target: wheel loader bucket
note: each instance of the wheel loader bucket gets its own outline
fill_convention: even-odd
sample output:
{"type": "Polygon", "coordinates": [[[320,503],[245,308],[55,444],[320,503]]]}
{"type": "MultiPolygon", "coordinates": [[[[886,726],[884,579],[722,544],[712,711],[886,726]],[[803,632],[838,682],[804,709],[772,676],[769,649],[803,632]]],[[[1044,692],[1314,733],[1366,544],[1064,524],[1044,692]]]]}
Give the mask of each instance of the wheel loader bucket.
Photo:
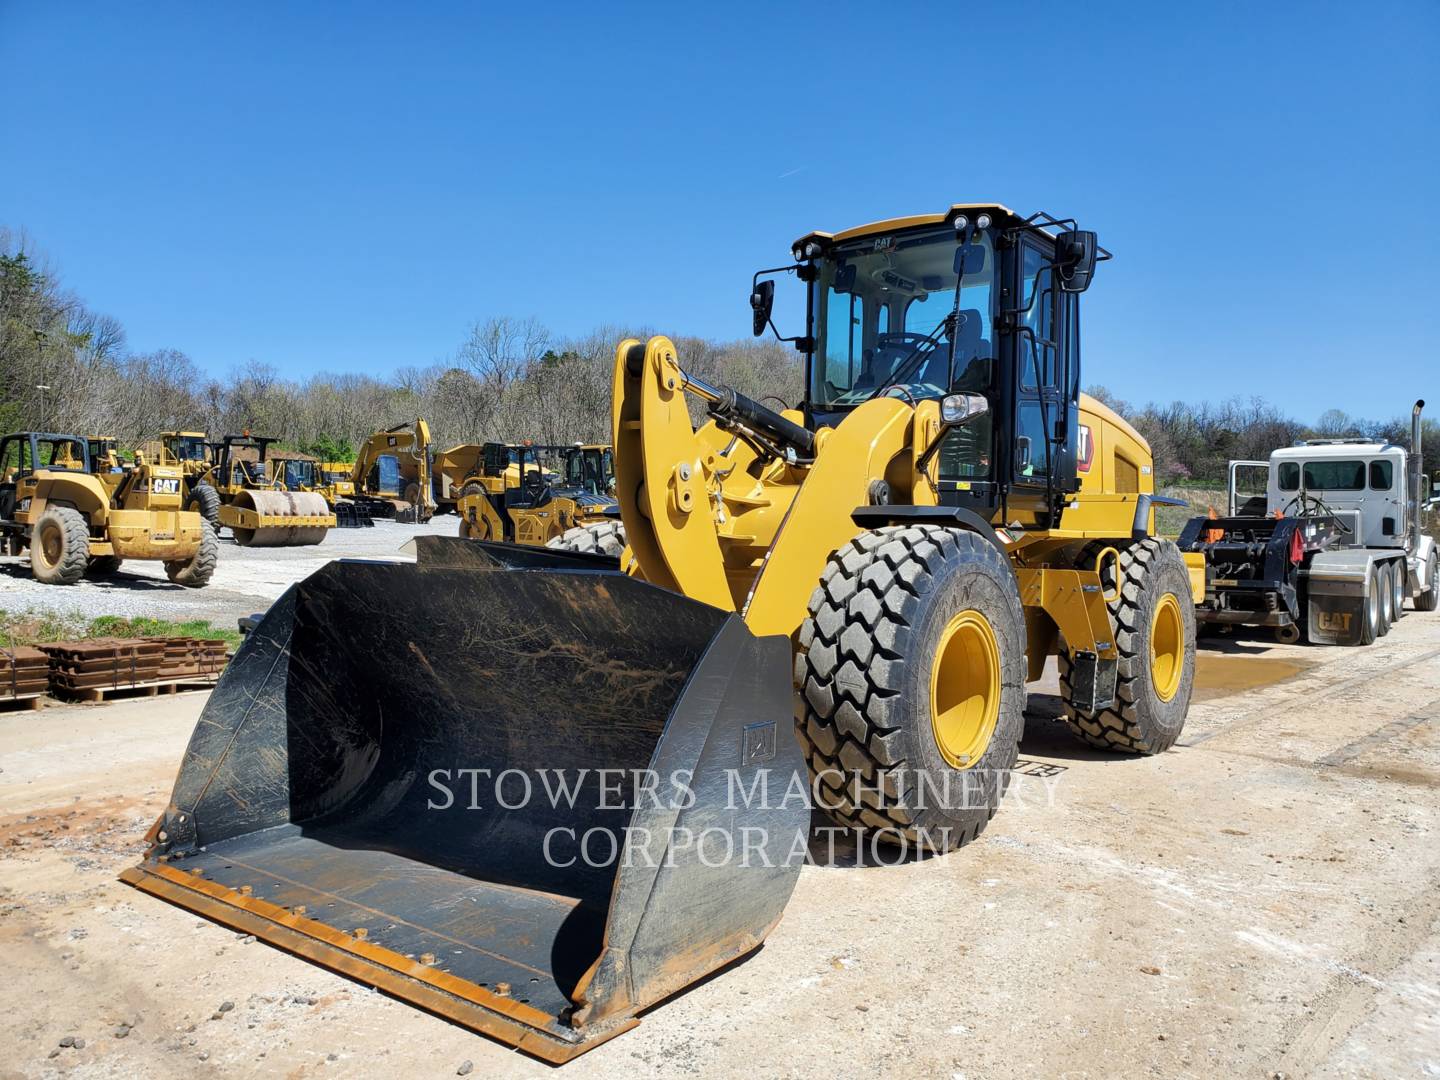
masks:
{"type": "Polygon", "coordinates": [[[336,518],[330,511],[322,495],[312,492],[295,492],[276,490],[243,489],[235,494],[233,501],[220,507],[219,520],[221,525],[229,527],[236,542],[242,546],[307,546],[322,542],[329,528],[336,525],[336,518]]]}
{"type": "Polygon", "coordinates": [[[417,564],[336,561],[290,589],[247,637],[207,702],[185,755],[170,804],[150,832],[147,858],[122,876],[128,883],[552,1062],[563,1062],[636,1023],[636,1013],[756,948],[781,916],[804,859],[809,813],[803,761],[793,734],[789,641],[753,636],[739,617],[619,574],[613,560],[440,537],[420,537],[417,564]]]}

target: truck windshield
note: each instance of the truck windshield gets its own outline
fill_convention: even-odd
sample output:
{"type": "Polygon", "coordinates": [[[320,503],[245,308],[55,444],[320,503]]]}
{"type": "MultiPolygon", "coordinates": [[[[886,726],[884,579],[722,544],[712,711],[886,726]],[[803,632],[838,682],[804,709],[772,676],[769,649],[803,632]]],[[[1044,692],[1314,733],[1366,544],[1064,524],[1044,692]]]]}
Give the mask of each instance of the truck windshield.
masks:
{"type": "Polygon", "coordinates": [[[818,408],[854,406],[892,385],[914,400],[941,397],[951,389],[986,390],[991,384],[995,258],[990,234],[980,232],[965,250],[953,380],[950,376],[950,339],[945,321],[954,308],[959,248],[954,230],[945,227],[864,238],[836,246],[820,264],[816,290],[816,350],[811,372],[810,400],[818,408]]]}

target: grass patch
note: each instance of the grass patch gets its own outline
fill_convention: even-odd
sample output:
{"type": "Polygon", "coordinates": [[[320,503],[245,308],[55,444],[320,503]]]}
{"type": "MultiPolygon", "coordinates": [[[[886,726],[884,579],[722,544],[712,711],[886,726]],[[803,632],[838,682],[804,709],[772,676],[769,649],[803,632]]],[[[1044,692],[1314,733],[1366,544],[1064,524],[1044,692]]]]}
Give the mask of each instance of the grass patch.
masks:
{"type": "Polygon", "coordinates": [[[173,621],[142,617],[103,616],[88,620],[79,615],[40,611],[9,612],[0,610],[0,648],[102,637],[132,638],[181,636],[225,640],[233,650],[243,639],[236,628],[217,627],[205,620],[173,621]]]}

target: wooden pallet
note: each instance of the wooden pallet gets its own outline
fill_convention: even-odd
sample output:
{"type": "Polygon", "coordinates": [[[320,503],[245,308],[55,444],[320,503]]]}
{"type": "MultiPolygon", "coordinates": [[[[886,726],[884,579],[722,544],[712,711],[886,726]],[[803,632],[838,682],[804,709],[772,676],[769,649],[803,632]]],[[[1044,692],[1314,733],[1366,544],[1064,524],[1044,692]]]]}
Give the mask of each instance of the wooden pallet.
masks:
{"type": "Polygon", "coordinates": [[[210,690],[214,688],[218,680],[201,677],[188,677],[178,680],[162,680],[109,687],[97,687],[75,688],[52,684],[51,693],[65,700],[92,703],[100,703],[118,698],[145,697],[174,694],[178,692],[197,690],[210,690]]]}
{"type": "Polygon", "coordinates": [[[0,712],[37,711],[43,707],[44,693],[35,693],[16,696],[0,697],[0,712]]]}

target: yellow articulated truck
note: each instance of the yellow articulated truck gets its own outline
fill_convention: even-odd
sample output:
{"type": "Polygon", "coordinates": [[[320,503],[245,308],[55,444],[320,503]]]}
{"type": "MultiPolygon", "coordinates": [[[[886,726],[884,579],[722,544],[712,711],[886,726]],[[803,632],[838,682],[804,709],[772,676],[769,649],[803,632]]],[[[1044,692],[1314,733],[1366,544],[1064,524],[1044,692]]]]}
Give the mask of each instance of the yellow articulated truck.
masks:
{"type": "Polygon", "coordinates": [[[125,874],[127,882],[556,1063],[633,1027],[642,1010],[756,949],[779,919],[805,860],[813,805],[840,828],[897,852],[944,852],[976,839],[1001,804],[1021,738],[1027,684],[1058,656],[1067,723],[1085,743],[1131,754],[1156,754],[1175,744],[1185,722],[1194,678],[1194,575],[1174,545],[1154,534],[1153,462],[1146,442],[1106,407],[1081,395],[1080,300],[1105,254],[1093,233],[1043,214],[1021,216],[998,204],[966,204],[797,240],[791,265],[755,275],[751,296],[754,331],[773,328],[773,274],[793,273],[808,292],[803,310],[781,318],[806,361],[804,399],[782,412],[694,376],[668,338],[620,342],[614,367],[613,436],[616,494],[628,544],[620,557],[455,538],[419,537],[415,564],[333,563],[289,590],[248,637],[206,707],[143,862],[125,874]],[[697,431],[689,403],[709,414],[697,431]]]}
{"type": "Polygon", "coordinates": [[[133,466],[120,469],[112,440],[54,433],[22,432],[0,438],[0,532],[7,554],[20,555],[28,548],[34,578],[47,584],[72,585],[86,577],[105,578],[115,574],[125,560],[161,560],[171,582],[195,589],[209,583],[217,565],[218,545],[213,532],[198,514],[182,510],[182,466],[163,457],[154,462],[139,452],[133,466]],[[108,457],[92,459],[92,447],[108,457]]]}

